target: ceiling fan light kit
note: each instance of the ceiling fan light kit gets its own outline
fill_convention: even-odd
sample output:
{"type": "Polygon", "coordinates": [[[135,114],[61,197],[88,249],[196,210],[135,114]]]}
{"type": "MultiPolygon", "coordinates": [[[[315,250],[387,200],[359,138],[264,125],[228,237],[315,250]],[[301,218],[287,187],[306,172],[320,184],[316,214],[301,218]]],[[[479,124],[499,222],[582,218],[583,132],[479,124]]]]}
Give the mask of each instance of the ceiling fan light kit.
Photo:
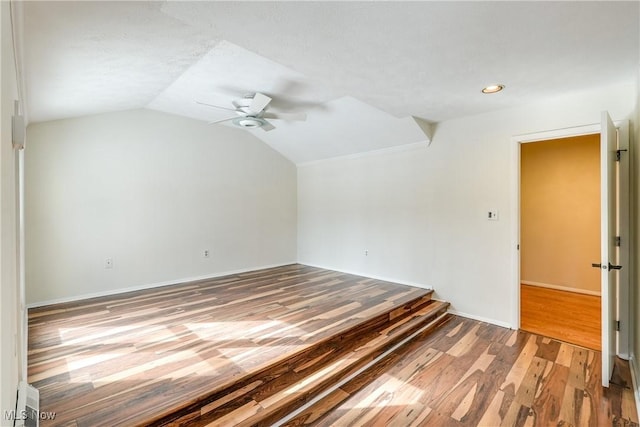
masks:
{"type": "Polygon", "coordinates": [[[232,123],[237,126],[250,129],[264,126],[267,122],[263,119],[258,117],[247,116],[245,117],[239,117],[232,120],[232,123]]]}

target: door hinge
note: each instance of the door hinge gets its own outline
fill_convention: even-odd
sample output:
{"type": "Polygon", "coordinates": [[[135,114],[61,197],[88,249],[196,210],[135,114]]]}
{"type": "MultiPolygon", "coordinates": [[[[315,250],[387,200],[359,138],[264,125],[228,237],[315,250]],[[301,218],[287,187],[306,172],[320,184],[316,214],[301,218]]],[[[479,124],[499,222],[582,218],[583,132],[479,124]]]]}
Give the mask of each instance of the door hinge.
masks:
{"type": "Polygon", "coordinates": [[[621,236],[616,236],[615,239],[615,246],[620,247],[621,245],[621,236]]]}
{"type": "Polygon", "coordinates": [[[625,149],[619,149],[617,150],[616,151],[616,161],[620,161],[621,159],[621,152],[625,152],[629,150],[625,149]]]}
{"type": "Polygon", "coordinates": [[[616,331],[620,331],[620,322],[619,320],[615,322],[615,329],[616,331]]]}

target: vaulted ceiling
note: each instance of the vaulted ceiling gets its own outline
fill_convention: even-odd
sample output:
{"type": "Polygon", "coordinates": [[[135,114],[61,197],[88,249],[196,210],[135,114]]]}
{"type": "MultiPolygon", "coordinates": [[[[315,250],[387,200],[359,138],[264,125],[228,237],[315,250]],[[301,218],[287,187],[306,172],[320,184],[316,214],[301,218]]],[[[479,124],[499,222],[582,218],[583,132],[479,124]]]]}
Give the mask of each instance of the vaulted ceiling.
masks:
{"type": "Polygon", "coordinates": [[[224,119],[235,113],[199,105],[196,101],[230,107],[232,101],[248,93],[259,92],[272,96],[271,111],[306,111],[307,122],[274,121],[275,131],[248,130],[296,163],[425,141],[429,137],[412,117],[432,122],[530,103],[554,96],[612,84],[633,82],[638,72],[640,44],[640,14],[638,2],[188,2],[43,2],[23,2],[22,40],[27,116],[31,123],[128,109],[147,108],[209,121],[224,119]],[[479,89],[494,82],[507,85],[503,92],[484,96],[479,89]]]}

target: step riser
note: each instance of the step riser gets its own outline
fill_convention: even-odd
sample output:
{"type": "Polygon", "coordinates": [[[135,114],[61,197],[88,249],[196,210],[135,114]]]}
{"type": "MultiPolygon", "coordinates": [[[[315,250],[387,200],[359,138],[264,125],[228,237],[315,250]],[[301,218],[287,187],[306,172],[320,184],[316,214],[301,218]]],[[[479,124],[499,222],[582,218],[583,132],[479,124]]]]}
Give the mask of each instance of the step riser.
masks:
{"type": "Polygon", "coordinates": [[[415,313],[431,303],[431,293],[429,293],[355,326],[342,333],[321,341],[283,361],[267,367],[240,380],[230,387],[217,391],[171,415],[148,425],[155,426],[175,426],[192,425],[203,417],[209,420],[218,418],[240,407],[254,399],[256,388],[251,386],[258,381],[262,383],[258,387],[262,390],[269,387],[279,378],[309,364],[311,365],[299,372],[303,374],[321,369],[331,363],[335,359],[347,354],[378,335],[383,330],[415,313]],[[223,398],[234,395],[234,399],[214,408],[206,412],[202,409],[223,398]],[[246,393],[242,393],[242,388],[250,388],[246,393]]]}
{"type": "MultiPolygon", "coordinates": [[[[447,308],[433,315],[425,318],[419,323],[391,340],[383,347],[370,354],[365,357],[358,359],[357,363],[353,364],[346,369],[337,372],[329,378],[318,383],[311,389],[306,392],[289,405],[269,415],[265,415],[261,421],[257,423],[253,422],[246,426],[267,427],[305,404],[318,394],[325,391],[354,373],[392,347],[410,335],[445,313],[447,308]]],[[[440,325],[439,322],[432,327],[434,328],[440,325]]],[[[237,427],[244,427],[245,423],[237,427]]]]}
{"type": "MultiPolygon", "coordinates": [[[[319,401],[307,408],[299,414],[278,426],[283,427],[287,427],[302,426],[310,424],[318,420],[351,397],[354,393],[353,390],[359,390],[365,387],[374,380],[389,367],[398,361],[401,356],[398,356],[398,351],[386,356],[364,371],[345,383],[336,388],[319,401]]],[[[443,314],[427,328],[426,328],[410,341],[418,340],[423,338],[437,328],[451,319],[451,315],[443,314]]],[[[270,425],[274,422],[267,424],[258,424],[261,425],[270,425]]],[[[409,342],[403,345],[403,347],[409,344],[409,342]]]]}

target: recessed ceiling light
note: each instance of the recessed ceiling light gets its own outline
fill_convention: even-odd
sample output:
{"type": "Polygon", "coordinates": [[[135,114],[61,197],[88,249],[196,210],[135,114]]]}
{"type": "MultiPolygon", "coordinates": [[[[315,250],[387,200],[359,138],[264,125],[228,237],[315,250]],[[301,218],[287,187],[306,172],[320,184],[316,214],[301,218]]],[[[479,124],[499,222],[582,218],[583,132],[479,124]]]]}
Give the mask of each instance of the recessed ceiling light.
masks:
{"type": "Polygon", "coordinates": [[[482,89],[482,93],[489,94],[496,93],[504,89],[505,86],[501,84],[496,84],[498,85],[491,85],[486,87],[482,89]]]}

